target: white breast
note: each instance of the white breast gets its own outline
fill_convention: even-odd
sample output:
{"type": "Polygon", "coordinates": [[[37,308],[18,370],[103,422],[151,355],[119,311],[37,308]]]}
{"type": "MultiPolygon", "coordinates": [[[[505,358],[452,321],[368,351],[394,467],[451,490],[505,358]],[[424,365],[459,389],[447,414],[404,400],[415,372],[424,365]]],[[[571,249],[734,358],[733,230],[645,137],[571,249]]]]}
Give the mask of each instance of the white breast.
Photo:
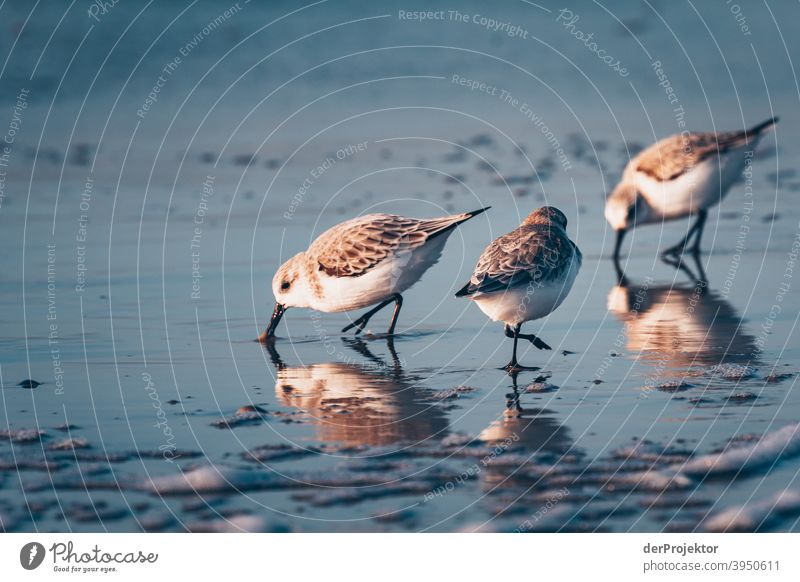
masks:
{"type": "Polygon", "coordinates": [[[533,284],[517,286],[501,292],[481,294],[477,294],[471,297],[485,314],[494,321],[500,321],[513,326],[526,321],[531,321],[544,317],[556,309],[564,300],[572,288],[580,266],[576,258],[573,258],[570,266],[561,280],[552,281],[544,283],[540,286],[533,284]]]}

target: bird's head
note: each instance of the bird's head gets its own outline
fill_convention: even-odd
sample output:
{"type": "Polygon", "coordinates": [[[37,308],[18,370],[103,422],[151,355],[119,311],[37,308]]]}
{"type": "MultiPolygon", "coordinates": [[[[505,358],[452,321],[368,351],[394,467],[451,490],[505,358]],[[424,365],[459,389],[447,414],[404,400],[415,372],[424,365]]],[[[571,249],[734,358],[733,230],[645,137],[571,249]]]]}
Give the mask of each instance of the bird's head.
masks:
{"type": "Polygon", "coordinates": [[[628,230],[639,224],[648,222],[650,218],[647,205],[635,186],[628,182],[621,182],[607,199],[605,207],[605,215],[606,219],[613,229],[618,232],[628,230]]]}
{"type": "Polygon", "coordinates": [[[533,211],[526,219],[523,223],[528,225],[541,224],[548,225],[555,224],[566,230],[567,222],[567,217],[558,208],[551,206],[544,206],[533,211]]]}
{"type": "Polygon", "coordinates": [[[273,277],[272,285],[273,293],[277,303],[282,305],[284,309],[291,307],[310,307],[310,289],[308,280],[304,275],[306,270],[305,253],[301,252],[282,264],[273,277]]]}

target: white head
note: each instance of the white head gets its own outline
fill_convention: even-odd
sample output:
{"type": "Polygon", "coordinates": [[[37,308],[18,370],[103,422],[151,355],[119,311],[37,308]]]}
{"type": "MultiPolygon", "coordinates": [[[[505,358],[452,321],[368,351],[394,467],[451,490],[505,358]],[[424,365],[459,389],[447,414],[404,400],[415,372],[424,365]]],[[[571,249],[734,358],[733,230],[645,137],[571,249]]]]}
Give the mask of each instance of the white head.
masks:
{"type": "Polygon", "coordinates": [[[636,223],[642,222],[643,216],[639,215],[640,211],[644,211],[644,204],[639,204],[640,197],[634,185],[623,181],[615,189],[607,199],[605,207],[605,215],[606,219],[615,231],[623,231],[634,227],[636,223]]]}
{"type": "Polygon", "coordinates": [[[301,252],[284,263],[273,276],[272,287],[276,302],[270,321],[266,329],[259,337],[259,341],[266,342],[274,338],[275,330],[285,311],[290,307],[310,307],[311,293],[308,279],[304,276],[306,267],[305,262],[305,253],[301,252]]]}
{"type": "Polygon", "coordinates": [[[605,207],[605,217],[617,234],[613,258],[618,258],[625,233],[636,225],[651,221],[651,215],[649,206],[633,184],[623,179],[607,199],[605,207]]]}
{"type": "Polygon", "coordinates": [[[287,261],[278,269],[273,278],[272,285],[273,293],[277,303],[281,304],[285,309],[291,307],[309,307],[311,302],[311,291],[308,279],[303,275],[307,267],[305,261],[305,253],[301,252],[287,261]]]}

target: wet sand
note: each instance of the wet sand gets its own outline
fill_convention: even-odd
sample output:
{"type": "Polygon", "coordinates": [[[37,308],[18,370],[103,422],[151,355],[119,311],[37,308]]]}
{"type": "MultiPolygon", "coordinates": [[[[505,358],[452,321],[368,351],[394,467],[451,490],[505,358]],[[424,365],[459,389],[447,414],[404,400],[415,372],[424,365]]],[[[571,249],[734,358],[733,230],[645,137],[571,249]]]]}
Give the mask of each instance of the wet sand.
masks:
{"type": "MultiPolygon", "coordinates": [[[[631,79],[598,69],[595,56],[548,18],[522,15],[517,7],[506,14],[563,49],[596,78],[597,93],[580,73],[565,74],[563,62],[545,58],[536,71],[556,88],[498,69],[496,61],[444,51],[439,61],[398,50],[380,62],[362,56],[360,73],[333,63],[259,109],[237,129],[250,107],[289,76],[319,61],[319,46],[305,46],[268,66],[270,75],[246,79],[203,120],[221,90],[234,81],[216,69],[180,114],[176,107],[213,60],[195,53],[145,118],[136,117],[153,75],[178,49],[160,46],[111,113],[106,88],[68,137],[81,98],[80,82],[68,83],[54,119],[45,124],[50,84],[35,85],[8,176],[9,191],[0,207],[4,253],[1,257],[0,336],[0,523],[6,531],[792,531],[800,529],[797,475],[800,458],[800,403],[794,389],[800,369],[796,325],[800,299],[793,284],[800,216],[795,200],[800,181],[791,164],[797,157],[795,88],[777,51],[765,59],[765,79],[781,125],[758,149],[751,172],[709,217],[700,263],[664,264],[656,252],[680,238],[688,222],[640,229],[629,236],[622,282],[609,257],[614,240],[602,216],[603,199],[629,156],[654,137],[678,131],[664,91],[617,22],[586,9],[581,24],[593,22],[613,55],[630,55],[631,79]],[[275,268],[329,226],[357,214],[380,211],[429,216],[493,205],[493,209],[455,231],[440,262],[406,295],[395,341],[381,337],[389,313],[376,316],[362,338],[338,332],[356,315],[289,310],[271,347],[254,342],[272,310],[271,278],[275,268]],[[512,377],[498,369],[510,356],[511,342],[469,302],[453,298],[484,246],[543,203],[560,207],[569,218],[568,232],[584,252],[584,265],[569,298],[551,317],[526,325],[554,348],[544,352],[525,345],[519,360],[541,368],[512,377]],[[558,141],[558,148],[520,109],[449,82],[453,72],[490,81],[530,100],[558,141]],[[293,111],[336,88],[392,74],[437,77],[380,81],[372,92],[334,95],[292,118],[293,111]],[[100,145],[98,136],[108,114],[111,126],[100,145]],[[598,94],[614,104],[599,112],[598,94]]],[[[621,6],[627,23],[642,22],[641,40],[665,65],[695,128],[710,128],[709,107],[685,61],[668,55],[669,32],[621,6]]],[[[724,130],[742,117],[725,83],[707,73],[719,67],[694,16],[661,8],[678,22],[713,103],[713,123],[724,130]]],[[[770,116],[766,97],[742,76],[753,55],[723,7],[711,13],[716,39],[726,48],[748,122],[770,116]]],[[[517,41],[450,25],[444,39],[522,62],[532,53],[517,41]]],[[[247,22],[235,20],[206,46],[215,56],[249,31],[247,22]]],[[[121,4],[98,27],[97,47],[131,14],[121,4]]],[[[754,45],[766,52],[771,19],[753,7],[754,45]]],[[[339,12],[316,11],[304,27],[357,18],[348,4],[339,12]]],[[[109,70],[106,84],[119,91],[131,53],[109,70]]],[[[179,37],[214,16],[207,7],[179,25],[179,37]]],[[[420,45],[440,28],[403,28],[420,45]]],[[[40,76],[57,80],[57,59],[47,53],[40,76]]],[[[230,71],[243,72],[253,53],[231,57],[230,71]]],[[[362,40],[336,33],[348,51],[363,50],[362,40]]],[[[267,46],[293,37],[284,31],[258,41],[267,46]]],[[[373,24],[399,34],[397,21],[373,24]]]]}

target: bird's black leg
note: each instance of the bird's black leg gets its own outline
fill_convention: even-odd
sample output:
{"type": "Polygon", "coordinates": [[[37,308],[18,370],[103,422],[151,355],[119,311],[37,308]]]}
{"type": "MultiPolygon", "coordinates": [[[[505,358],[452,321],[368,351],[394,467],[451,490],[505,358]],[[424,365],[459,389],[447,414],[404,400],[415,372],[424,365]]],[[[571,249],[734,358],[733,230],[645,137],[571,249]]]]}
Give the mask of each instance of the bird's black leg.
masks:
{"type": "Polygon", "coordinates": [[[395,302],[395,306],[390,324],[387,333],[390,336],[394,335],[395,328],[398,317],[400,311],[402,306],[403,300],[402,296],[398,292],[392,297],[395,302]]]}
{"type": "Polygon", "coordinates": [[[690,228],[685,237],[678,243],[668,248],[662,252],[662,256],[676,255],[680,255],[684,253],[690,240],[700,226],[701,228],[705,220],[706,211],[703,210],[698,213],[698,218],[690,228]]]}
{"type": "Polygon", "coordinates": [[[539,370],[539,367],[535,367],[523,366],[518,363],[517,356],[517,347],[519,338],[526,339],[532,342],[538,349],[552,349],[533,334],[520,334],[521,324],[517,324],[514,328],[508,325],[505,326],[505,335],[514,339],[513,345],[512,360],[503,368],[510,373],[514,373],[523,370],[539,370]]]}
{"type": "MultiPolygon", "coordinates": [[[[357,328],[356,335],[358,335],[364,328],[370,319],[374,315],[388,304],[396,300],[397,294],[379,304],[374,308],[367,312],[351,323],[342,329],[342,334],[353,328],[357,328]]],[[[396,312],[399,310],[396,306],[396,312]]]]}
{"type": "Polygon", "coordinates": [[[518,332],[521,327],[521,324],[514,329],[507,325],[505,329],[505,333],[507,337],[515,337],[515,333],[517,338],[528,340],[536,347],[541,350],[551,350],[552,348],[534,334],[523,334],[518,332]]]}
{"type": "Polygon", "coordinates": [[[627,287],[629,283],[624,271],[619,261],[619,257],[615,257],[613,260],[617,278],[617,284],[622,287],[627,287]]]}
{"type": "Polygon", "coordinates": [[[698,254],[694,254],[693,257],[697,274],[695,280],[696,285],[698,285],[704,288],[708,285],[708,280],[704,269],[702,263],[698,254]]]}
{"type": "Polygon", "coordinates": [[[704,228],[705,223],[707,216],[707,210],[700,210],[698,213],[698,217],[696,222],[694,226],[695,230],[695,234],[694,241],[690,250],[694,255],[698,255],[700,252],[700,244],[704,228]]]}
{"type": "Polygon", "coordinates": [[[379,304],[342,329],[342,333],[346,332],[353,328],[357,328],[356,335],[360,333],[375,314],[389,304],[395,301],[395,307],[390,325],[388,331],[388,335],[393,335],[399,313],[402,306],[403,300],[401,294],[394,294],[388,299],[379,304]]]}

